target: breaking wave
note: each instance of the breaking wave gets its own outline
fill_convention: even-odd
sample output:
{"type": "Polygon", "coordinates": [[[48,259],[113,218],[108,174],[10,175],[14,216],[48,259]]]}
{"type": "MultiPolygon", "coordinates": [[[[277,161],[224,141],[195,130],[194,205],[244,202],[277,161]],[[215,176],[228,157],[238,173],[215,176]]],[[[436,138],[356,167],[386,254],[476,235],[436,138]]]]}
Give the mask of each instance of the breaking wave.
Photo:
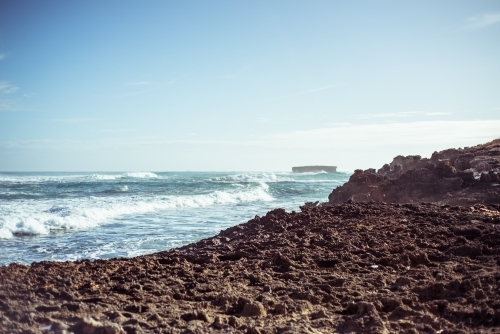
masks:
{"type": "Polygon", "coordinates": [[[295,180],[290,177],[278,175],[272,172],[265,172],[261,173],[247,173],[231,175],[216,177],[211,178],[211,182],[219,182],[232,183],[236,182],[245,183],[274,182],[294,182],[295,180]]]}
{"type": "MultiPolygon", "coordinates": [[[[173,196],[175,195],[166,195],[138,199],[134,196],[103,198],[96,197],[80,198],[69,198],[62,200],[47,200],[39,202],[29,201],[22,201],[13,206],[8,203],[0,203],[0,210],[3,214],[0,218],[0,238],[10,238],[14,235],[32,235],[47,234],[54,230],[72,230],[93,228],[113,219],[128,215],[133,215],[178,208],[190,208],[260,201],[271,201],[275,199],[267,191],[268,185],[262,182],[256,187],[248,188],[244,191],[231,192],[227,191],[215,191],[205,194],[173,196]]],[[[118,191],[127,191],[128,187],[123,189],[118,191]]]]}

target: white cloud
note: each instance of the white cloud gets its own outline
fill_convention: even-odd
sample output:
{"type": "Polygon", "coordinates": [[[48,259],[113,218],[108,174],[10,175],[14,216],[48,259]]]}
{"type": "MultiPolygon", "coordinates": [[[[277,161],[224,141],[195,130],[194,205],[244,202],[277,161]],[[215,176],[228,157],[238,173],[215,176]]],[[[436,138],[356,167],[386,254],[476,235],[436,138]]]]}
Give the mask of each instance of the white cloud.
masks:
{"type": "MultiPolygon", "coordinates": [[[[411,155],[418,154],[429,158],[433,151],[474,145],[487,142],[500,137],[500,120],[477,120],[475,121],[435,121],[361,125],[344,125],[284,133],[239,140],[227,138],[222,140],[192,139],[171,140],[161,137],[139,136],[135,137],[80,140],[52,140],[48,139],[0,142],[0,157],[3,150],[16,151],[18,156],[29,157],[38,156],[36,151],[57,157],[59,151],[64,151],[73,158],[49,163],[47,168],[55,170],[67,169],[76,170],[129,169],[168,170],[289,170],[291,166],[302,164],[326,164],[337,165],[341,171],[352,171],[358,168],[378,168],[392,160],[397,155],[411,155]],[[135,152],[131,156],[124,152],[135,152]],[[63,164],[71,160],[73,164],[63,164]]],[[[0,165],[5,169],[11,168],[6,159],[0,161],[0,165]]]]}
{"type": "Polygon", "coordinates": [[[393,145],[416,145],[436,143],[448,143],[450,147],[454,147],[465,140],[470,140],[479,143],[496,138],[500,138],[500,120],[479,120],[475,121],[428,121],[384,124],[350,125],[316,129],[267,136],[262,138],[270,145],[275,145],[283,147],[322,148],[359,148],[376,147],[380,148],[393,145]]]}
{"type": "MultiPolygon", "coordinates": [[[[430,121],[380,124],[358,125],[340,123],[336,126],[263,136],[250,140],[209,140],[205,139],[193,140],[178,139],[174,140],[157,137],[137,137],[124,140],[114,139],[84,141],[94,146],[121,147],[159,147],[171,145],[223,146],[252,146],[296,149],[300,148],[315,149],[321,148],[336,149],[382,148],[392,146],[417,145],[439,143],[445,143],[451,147],[455,147],[465,140],[478,144],[500,137],[500,120],[476,120],[474,121],[430,121]]],[[[52,148],[58,143],[70,143],[66,141],[41,140],[43,141],[29,141],[9,142],[9,146],[21,146],[32,147],[33,142],[37,142],[37,147],[47,141],[52,148]]],[[[68,119],[63,121],[74,123],[93,119],[68,119]]],[[[120,131],[135,131],[132,129],[123,129],[119,130],[102,130],[103,132],[120,131]]],[[[2,146],[6,146],[7,142],[3,142],[2,146]]]]}
{"type": "Polygon", "coordinates": [[[0,92],[3,94],[10,94],[16,92],[20,88],[6,81],[0,81],[0,92]]]}
{"type": "Polygon", "coordinates": [[[7,56],[7,54],[3,53],[1,54],[0,55],[0,61],[6,58],[7,56]]]}
{"type": "Polygon", "coordinates": [[[27,107],[21,104],[16,101],[7,99],[0,99],[0,112],[12,112],[33,111],[39,111],[39,110],[32,108],[27,107]]]}
{"type": "Polygon", "coordinates": [[[483,28],[496,23],[500,22],[500,13],[487,13],[485,14],[476,16],[468,18],[466,21],[467,22],[463,27],[463,29],[470,30],[475,30],[483,28]]]}

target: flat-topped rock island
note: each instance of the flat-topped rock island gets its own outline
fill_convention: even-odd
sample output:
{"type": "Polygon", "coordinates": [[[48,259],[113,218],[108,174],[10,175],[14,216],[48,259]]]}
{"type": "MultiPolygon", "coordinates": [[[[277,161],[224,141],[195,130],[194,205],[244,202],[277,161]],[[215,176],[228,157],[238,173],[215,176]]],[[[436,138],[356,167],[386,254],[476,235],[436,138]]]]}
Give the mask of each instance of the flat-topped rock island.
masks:
{"type": "Polygon", "coordinates": [[[327,166],[319,165],[315,165],[313,166],[308,166],[292,167],[292,172],[296,173],[315,172],[322,172],[322,171],[330,173],[331,172],[336,172],[337,168],[337,166],[327,166]]]}

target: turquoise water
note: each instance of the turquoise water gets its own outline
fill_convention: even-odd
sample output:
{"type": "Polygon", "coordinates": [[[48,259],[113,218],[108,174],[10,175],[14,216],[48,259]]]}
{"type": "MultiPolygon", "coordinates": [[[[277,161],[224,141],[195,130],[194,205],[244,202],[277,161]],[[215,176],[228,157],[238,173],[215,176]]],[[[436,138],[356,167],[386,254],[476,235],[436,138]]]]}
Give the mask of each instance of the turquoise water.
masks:
{"type": "Polygon", "coordinates": [[[28,264],[34,261],[51,260],[61,261],[83,259],[100,259],[137,256],[184,245],[214,235],[227,228],[247,221],[257,215],[263,215],[271,209],[279,207],[289,210],[299,210],[299,206],[308,201],[327,201],[328,194],[335,188],[348,180],[349,173],[307,173],[301,174],[281,172],[169,172],[97,173],[0,173],[0,265],[16,262],[28,264]]]}

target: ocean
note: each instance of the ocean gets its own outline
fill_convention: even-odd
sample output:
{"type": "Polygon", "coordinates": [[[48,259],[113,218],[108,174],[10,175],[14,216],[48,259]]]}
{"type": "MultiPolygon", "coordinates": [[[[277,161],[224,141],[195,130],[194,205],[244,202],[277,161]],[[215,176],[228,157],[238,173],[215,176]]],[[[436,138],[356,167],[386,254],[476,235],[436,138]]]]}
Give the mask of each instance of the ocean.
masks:
{"type": "Polygon", "coordinates": [[[346,173],[226,172],[136,172],[125,173],[96,172],[92,173],[0,173],[0,266],[15,262],[25,264],[45,260],[62,261],[84,259],[103,259],[144,255],[188,244],[218,234],[221,230],[248,221],[256,215],[261,216],[273,208],[283,208],[288,211],[297,210],[306,202],[315,201],[326,202],[331,190],[346,182],[351,174],[346,173]]]}

